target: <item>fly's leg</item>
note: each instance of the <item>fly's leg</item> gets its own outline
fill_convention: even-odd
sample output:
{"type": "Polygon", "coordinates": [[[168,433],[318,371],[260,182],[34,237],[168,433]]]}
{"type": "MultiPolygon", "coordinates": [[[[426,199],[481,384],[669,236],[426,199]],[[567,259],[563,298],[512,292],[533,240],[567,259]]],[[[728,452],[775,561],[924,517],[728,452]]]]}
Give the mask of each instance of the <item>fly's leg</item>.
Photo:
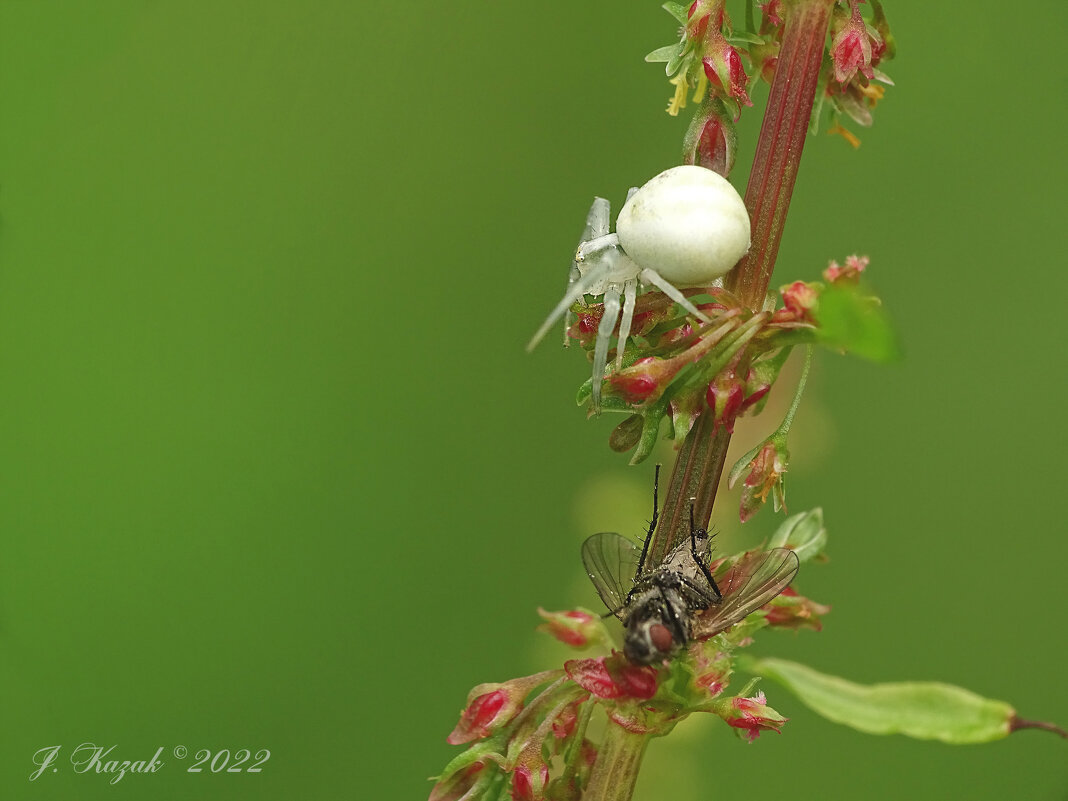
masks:
{"type": "Polygon", "coordinates": [[[652,536],[656,527],[658,519],[658,481],[661,464],[657,464],[655,468],[654,479],[654,495],[653,512],[639,562],[635,579],[636,580],[643,574],[645,561],[652,536]]]}
{"type": "Polygon", "coordinates": [[[703,588],[699,586],[693,581],[680,575],[679,580],[681,587],[687,591],[685,594],[691,609],[695,611],[704,611],[717,604],[721,601],[721,597],[712,596],[707,587],[703,588]]]}
{"type": "Polygon", "coordinates": [[[711,573],[708,566],[702,559],[697,551],[696,536],[696,528],[694,519],[693,504],[691,501],[689,513],[691,525],[691,553],[694,560],[709,583],[710,586],[715,595],[714,603],[719,603],[722,599],[722,594],[711,573]]]}

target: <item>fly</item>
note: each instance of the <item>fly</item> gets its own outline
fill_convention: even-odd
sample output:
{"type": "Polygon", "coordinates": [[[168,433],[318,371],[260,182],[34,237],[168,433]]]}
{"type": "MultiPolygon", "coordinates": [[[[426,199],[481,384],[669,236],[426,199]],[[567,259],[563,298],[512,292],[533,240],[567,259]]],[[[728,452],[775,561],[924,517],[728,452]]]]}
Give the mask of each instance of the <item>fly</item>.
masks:
{"type": "Polygon", "coordinates": [[[646,570],[645,561],[658,517],[658,465],[655,478],[653,516],[642,548],[623,536],[610,532],[595,533],[582,544],[583,563],[599,595],[611,613],[622,621],[625,629],[624,653],[631,662],[646,665],[663,660],[696,637],[704,639],[725,630],[774,598],[790,584],[798,569],[798,558],[792,550],[783,548],[747,553],[716,581],[710,568],[710,534],[694,525],[691,506],[691,536],[674,548],[658,566],[646,570]]]}

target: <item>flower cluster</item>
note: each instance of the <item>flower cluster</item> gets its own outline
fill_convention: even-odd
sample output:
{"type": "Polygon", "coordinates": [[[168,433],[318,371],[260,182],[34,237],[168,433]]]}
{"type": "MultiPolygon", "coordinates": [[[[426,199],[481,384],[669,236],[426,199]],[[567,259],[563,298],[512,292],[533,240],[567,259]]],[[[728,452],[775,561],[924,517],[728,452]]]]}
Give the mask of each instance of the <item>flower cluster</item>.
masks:
{"type": "MultiPolygon", "coordinates": [[[[699,164],[727,176],[733,164],[736,150],[735,125],[743,107],[751,106],[752,83],[758,79],[771,84],[778,63],[786,12],[782,0],[774,0],[761,4],[759,22],[747,18],[744,30],[735,27],[725,9],[725,0],[696,0],[687,6],[669,2],[663,7],[681,23],[680,41],[647,54],[646,61],[666,63],[666,71],[674,90],[666,111],[675,117],[690,101],[700,104],[683,142],[684,163],[699,164]]],[[[872,81],[891,86],[892,82],[879,68],[880,63],[893,57],[896,47],[880,1],[871,0],[869,17],[865,19],[861,7],[865,0],[838,0],[833,13],[825,63],[813,121],[817,122],[824,102],[830,107],[835,120],[831,132],[841,134],[855,146],[860,144],[854,135],[837,122],[843,114],[863,126],[871,126],[873,109],[886,90],[872,81]]]]}
{"type": "Polygon", "coordinates": [[[725,0],[695,0],[688,6],[668,2],[663,7],[681,23],[680,42],[656,50],[646,56],[648,62],[666,62],[666,72],[675,90],[666,110],[674,116],[691,101],[700,105],[684,141],[684,162],[706,167],[726,176],[733,165],[736,148],[735,123],[740,116],[742,107],[753,106],[750,96],[751,73],[770,81],[778,51],[778,31],[782,24],[777,15],[779,0],[769,2],[759,31],[736,31],[725,8],[725,0]]]}
{"type": "Polygon", "coordinates": [[[835,120],[830,131],[841,135],[855,147],[859,146],[858,138],[837,121],[843,114],[861,126],[869,127],[873,122],[872,111],[885,92],[885,88],[871,82],[876,81],[884,85],[893,85],[893,81],[879,69],[880,62],[893,58],[896,47],[880,0],[871,0],[871,18],[865,21],[860,6],[866,0],[847,0],[836,5],[831,24],[831,41],[828,60],[821,76],[822,93],[818,96],[818,102],[829,102],[835,120]]]}
{"type": "MultiPolygon", "coordinates": [[[[642,293],[635,303],[634,320],[623,356],[610,349],[599,408],[628,415],[610,436],[610,447],[619,452],[632,451],[632,465],[648,457],[659,438],[662,421],[669,420],[669,435],[679,443],[702,414],[713,415],[713,431],[721,427],[732,433],[739,417],[760,413],[793,347],[799,344],[823,344],[835,350],[854,350],[873,359],[889,358],[889,353],[875,352],[866,342],[849,340],[859,332],[886,339],[888,328],[876,302],[862,287],[859,280],[869,261],[866,257],[852,255],[841,265],[833,261],[823,274],[824,281],[796,281],[781,288],[782,306],[761,311],[748,310],[729,291],[717,286],[684,290],[707,321],[698,320],[658,291],[642,293]]],[[[742,520],[748,519],[769,498],[774,498],[776,509],[784,506],[782,477],[789,462],[784,430],[750,452],[743,489],[742,520]]],[[[591,352],[596,345],[596,327],[603,314],[603,304],[579,302],[572,308],[576,321],[569,330],[569,336],[591,352]]],[[[581,386],[577,398],[579,405],[590,403],[592,379],[581,386]]]]}
{"type": "MultiPolygon", "coordinates": [[[[633,735],[654,736],[665,734],[690,713],[707,712],[718,716],[749,743],[764,731],[779,732],[787,719],[769,706],[763,692],[754,692],[755,678],[731,695],[727,695],[743,648],[752,643],[755,632],[768,627],[818,629],[819,617],[829,609],[792,592],[787,600],[774,599],[724,631],[721,626],[695,636],[689,647],[676,658],[653,665],[634,664],[612,646],[612,639],[600,618],[585,610],[538,611],[545,622],[538,628],[571,648],[599,647],[601,654],[564,660],[562,668],[500,683],[475,686],[447,742],[469,746],[442,771],[429,801],[472,801],[504,795],[523,801],[570,801],[581,797],[600,747],[588,737],[594,713],[600,711],[609,726],[633,735]]],[[[819,511],[795,516],[782,524],[772,539],[774,546],[788,548],[804,561],[820,556],[827,538],[819,511]]],[[[755,551],[719,559],[711,568],[725,588],[755,551]]]]}

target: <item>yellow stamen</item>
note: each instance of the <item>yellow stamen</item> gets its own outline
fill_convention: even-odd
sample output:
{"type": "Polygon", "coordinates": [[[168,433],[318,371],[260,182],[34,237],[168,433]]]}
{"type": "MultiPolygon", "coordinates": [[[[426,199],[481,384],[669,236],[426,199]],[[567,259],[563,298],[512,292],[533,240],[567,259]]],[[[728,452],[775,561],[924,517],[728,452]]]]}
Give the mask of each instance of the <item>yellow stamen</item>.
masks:
{"type": "Polygon", "coordinates": [[[870,83],[866,86],[858,87],[861,93],[869,99],[871,108],[874,108],[879,100],[883,98],[885,94],[885,87],[870,83]]]}
{"type": "Polygon", "coordinates": [[[702,102],[705,96],[709,82],[702,68],[698,74],[697,84],[692,99],[694,103],[698,103],[702,102]]]}
{"type": "Polygon", "coordinates": [[[828,131],[829,134],[837,134],[843,137],[854,149],[859,148],[861,142],[853,133],[836,122],[828,131]]]}
{"type": "Polygon", "coordinates": [[[686,106],[689,86],[686,76],[683,72],[681,72],[669,81],[675,86],[674,96],[669,102],[667,109],[667,113],[672,116],[677,116],[680,110],[686,106]]]}

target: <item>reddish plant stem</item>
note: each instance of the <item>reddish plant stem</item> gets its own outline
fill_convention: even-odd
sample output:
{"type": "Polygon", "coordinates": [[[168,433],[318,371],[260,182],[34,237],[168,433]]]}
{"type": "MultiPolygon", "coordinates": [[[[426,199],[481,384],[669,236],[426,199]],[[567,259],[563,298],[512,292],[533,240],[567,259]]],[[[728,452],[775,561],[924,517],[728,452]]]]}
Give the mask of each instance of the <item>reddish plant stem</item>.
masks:
{"type": "MultiPolygon", "coordinates": [[[[795,0],[787,4],[782,44],[744,200],[751,217],[751,250],[729,275],[725,286],[754,311],[762,308],[778,251],[808,129],[834,0],[795,0]]],[[[694,515],[697,525],[708,527],[731,436],[722,428],[715,432],[713,414],[701,414],[682,444],[666,495],[660,523],[650,548],[651,564],[658,564],[677,543],[690,534],[690,498],[695,498],[694,515]]]]}

